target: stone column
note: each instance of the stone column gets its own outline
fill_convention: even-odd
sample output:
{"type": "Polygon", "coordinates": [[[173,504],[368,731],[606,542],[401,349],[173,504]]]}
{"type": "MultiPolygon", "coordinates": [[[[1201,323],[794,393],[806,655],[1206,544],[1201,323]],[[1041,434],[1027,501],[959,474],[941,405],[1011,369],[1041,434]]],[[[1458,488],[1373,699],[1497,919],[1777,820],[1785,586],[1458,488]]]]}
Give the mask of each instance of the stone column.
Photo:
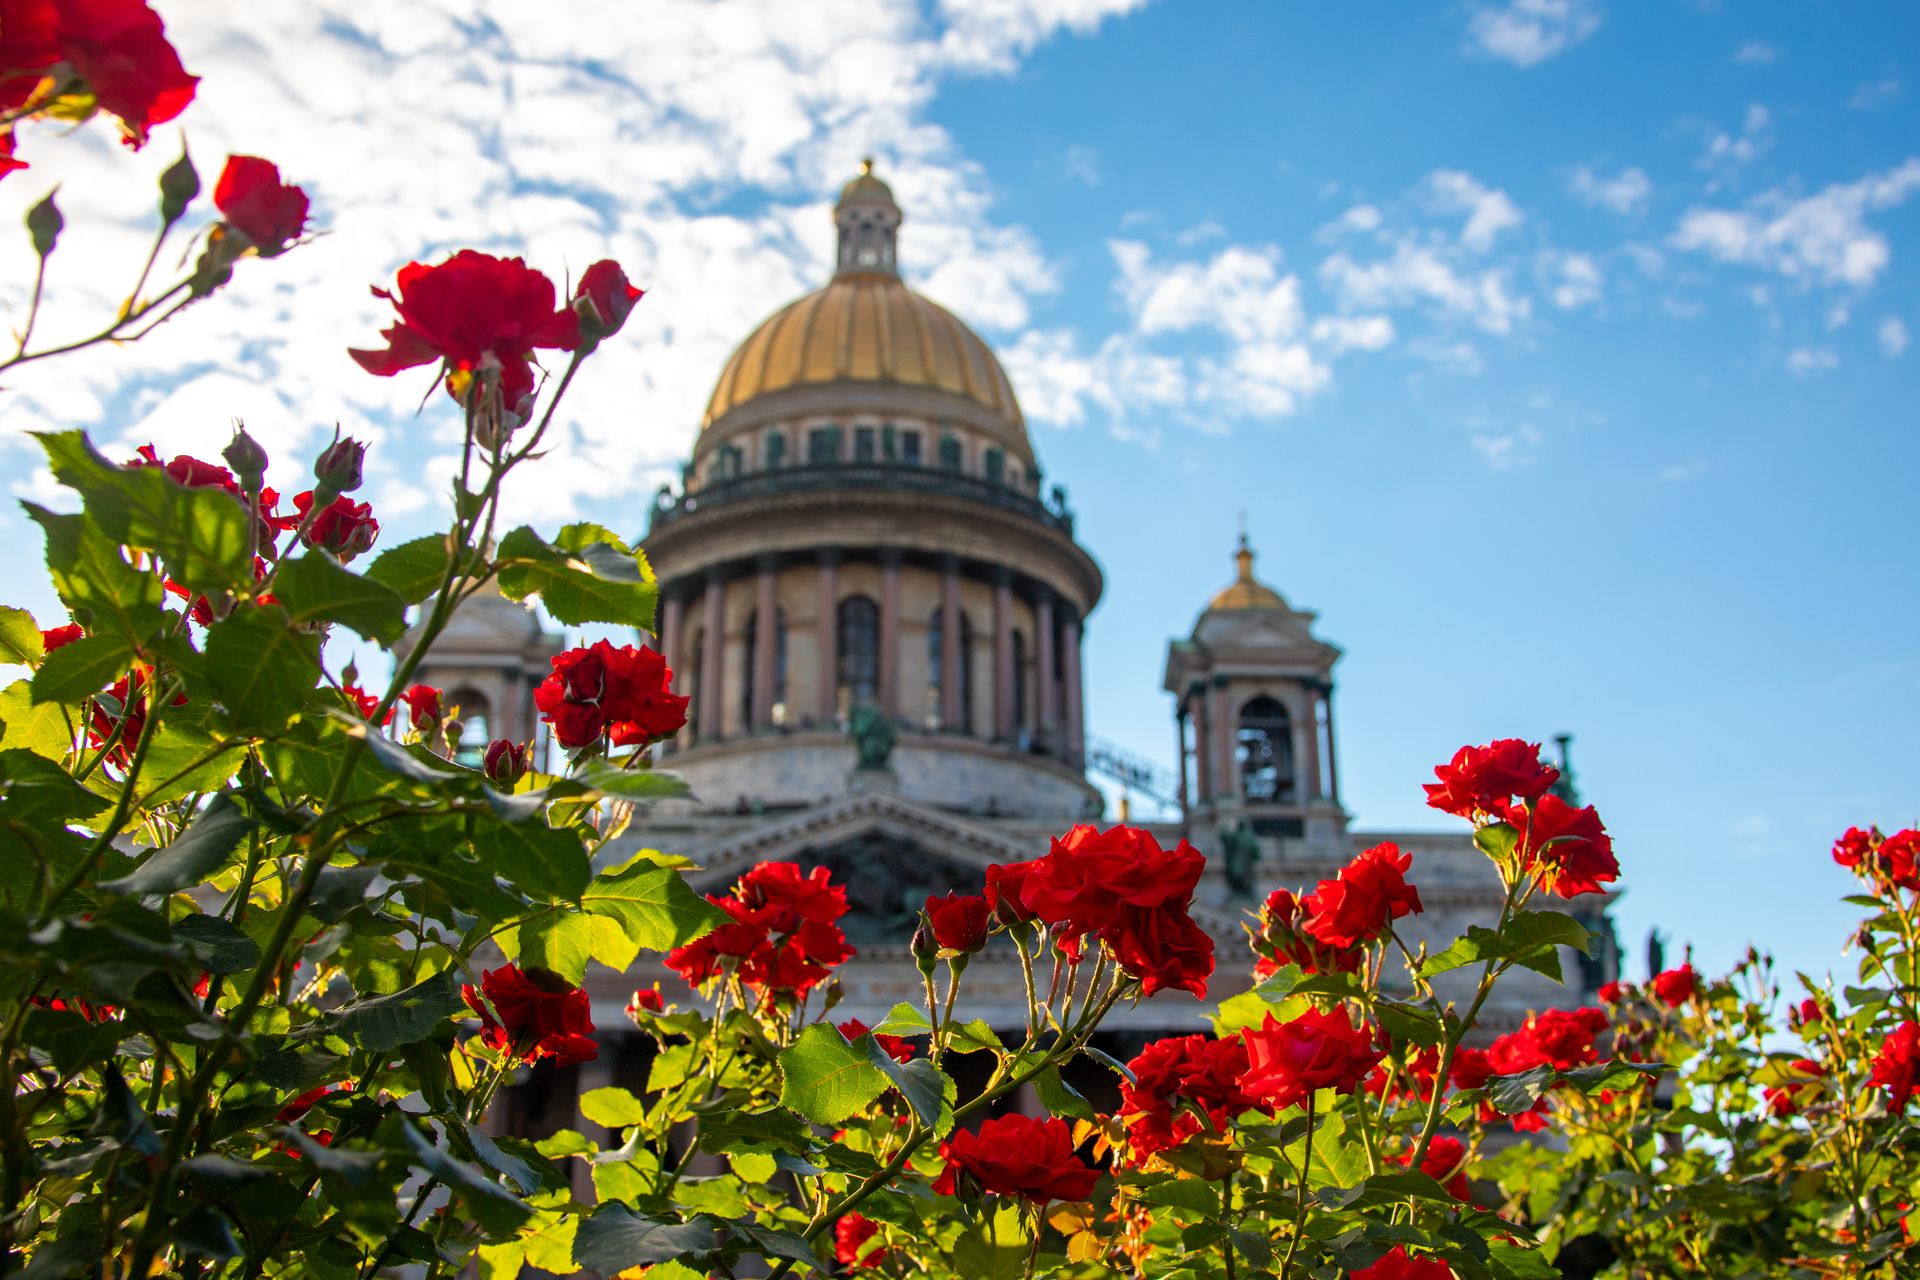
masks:
{"type": "MultiPolygon", "coordinates": [[[[659,601],[657,638],[660,652],[672,675],[670,691],[683,694],[687,692],[685,676],[681,670],[680,647],[680,636],[682,628],[682,599],[678,591],[663,591],[659,601]]],[[[670,750],[685,745],[685,730],[665,743],[665,749],[670,750]]]]}
{"type": "Polygon", "coordinates": [[[1325,742],[1326,766],[1331,797],[1335,804],[1339,803],[1340,793],[1338,784],[1337,759],[1334,736],[1334,714],[1332,704],[1333,686],[1330,681],[1322,689],[1326,713],[1325,742]]]}
{"type": "Polygon", "coordinates": [[[1176,732],[1177,798],[1184,825],[1189,809],[1189,765],[1187,743],[1187,727],[1188,713],[1183,702],[1177,709],[1175,722],[1176,732]]]}
{"type": "Polygon", "coordinates": [[[996,571],[994,578],[993,611],[994,657],[994,702],[993,731],[996,738],[1002,741],[1012,741],[1016,734],[1017,710],[1014,706],[1014,692],[1011,572],[1003,568],[996,571]]]}
{"type": "Polygon", "coordinates": [[[762,556],[757,563],[757,592],[755,618],[755,642],[753,656],[753,697],[750,711],[751,723],[746,727],[749,731],[771,725],[774,696],[775,662],[778,641],[776,583],[776,559],[771,556],[762,556]]]}
{"type": "Polygon", "coordinates": [[[1212,704],[1212,717],[1215,733],[1215,754],[1218,765],[1215,778],[1215,796],[1222,799],[1230,799],[1237,794],[1238,783],[1234,745],[1234,728],[1230,721],[1224,677],[1215,676],[1208,694],[1212,704]]]}
{"type": "Polygon", "coordinates": [[[942,559],[941,715],[943,729],[956,732],[964,722],[962,695],[961,612],[958,557],[950,554],[942,559]]]}
{"type": "Polygon", "coordinates": [[[896,549],[885,549],[881,552],[882,588],[880,605],[878,673],[880,707],[889,718],[897,720],[901,717],[900,692],[900,572],[902,553],[896,549]]]}
{"type": "Polygon", "coordinates": [[[1310,803],[1322,797],[1322,775],[1319,746],[1320,730],[1319,713],[1320,691],[1310,684],[1306,688],[1306,732],[1296,736],[1296,741],[1305,749],[1301,752],[1299,771],[1303,785],[1300,789],[1303,802],[1310,803]]]}
{"type": "Polygon", "coordinates": [[[1035,607],[1036,613],[1035,638],[1036,642],[1037,724],[1039,742],[1049,751],[1056,751],[1055,728],[1056,718],[1054,697],[1055,639],[1053,596],[1049,588],[1043,585],[1038,588],[1035,607]]]}
{"type": "Polygon", "coordinates": [[[721,736],[723,720],[724,604],[725,581],[720,569],[714,568],[707,572],[704,605],[704,633],[701,666],[701,682],[697,710],[699,729],[698,737],[702,741],[716,740],[721,736]]]}
{"type": "Polygon", "coordinates": [[[819,557],[819,577],[815,634],[817,682],[815,716],[824,725],[831,725],[835,721],[837,693],[837,625],[838,619],[837,570],[839,555],[838,550],[823,550],[819,557]]]}
{"type": "Polygon", "coordinates": [[[1076,613],[1069,613],[1063,618],[1062,645],[1064,716],[1067,739],[1067,760],[1078,767],[1084,758],[1084,728],[1080,660],[1081,623],[1076,613]]]}
{"type": "Polygon", "coordinates": [[[1196,803],[1209,805],[1214,795],[1213,778],[1216,771],[1213,760],[1212,719],[1204,685],[1200,686],[1196,696],[1195,686],[1190,685],[1186,700],[1191,707],[1194,723],[1194,751],[1196,767],[1196,803]]]}

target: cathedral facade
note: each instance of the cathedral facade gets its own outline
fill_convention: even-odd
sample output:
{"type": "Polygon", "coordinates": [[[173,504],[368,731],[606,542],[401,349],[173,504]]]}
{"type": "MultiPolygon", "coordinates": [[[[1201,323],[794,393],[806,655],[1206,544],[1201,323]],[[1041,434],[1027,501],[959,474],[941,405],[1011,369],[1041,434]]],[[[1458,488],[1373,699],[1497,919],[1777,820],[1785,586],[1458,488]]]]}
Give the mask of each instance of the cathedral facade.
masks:
{"type": "MultiPolygon", "coordinates": [[[[1078,539],[1064,490],[1045,478],[1007,375],[988,345],[954,315],[906,286],[898,270],[902,209],[869,165],[843,189],[834,211],[838,255],[831,280],[774,313],[739,345],[720,373],[680,489],[657,494],[644,544],[661,587],[656,636],[693,716],[657,763],[684,776],[695,799],[659,804],[631,839],[692,860],[695,887],[717,893],[762,859],[830,866],[853,906],[843,924],[860,954],[840,971],[838,1017],[877,1022],[896,1002],[922,999],[907,943],[926,895],[980,889],[987,865],[1036,858],[1074,822],[1111,822],[1089,770],[1081,642],[1104,589],[1101,567],[1078,539]]],[[[1438,947],[1500,909],[1499,880],[1466,833],[1356,832],[1342,806],[1333,696],[1338,649],[1315,632],[1315,619],[1259,580],[1244,536],[1231,579],[1168,650],[1163,681],[1179,746],[1170,819],[1145,823],[1165,845],[1188,838],[1209,858],[1193,916],[1215,936],[1220,963],[1207,1004],[1173,991],[1111,1014],[1108,1049],[1126,1057],[1151,1035],[1201,1028],[1214,999],[1245,988],[1252,963],[1241,925],[1274,887],[1309,888],[1364,848],[1390,838],[1410,854],[1426,912],[1403,923],[1438,947]]],[[[473,600],[418,673],[495,734],[528,735],[534,720],[529,696],[559,644],[525,608],[495,596],[473,600]]],[[[634,987],[658,980],[670,999],[689,999],[678,976],[644,961],[627,975],[591,974],[595,1020],[610,1051],[582,1069],[581,1090],[630,1079],[621,1011],[634,987]]],[[[1516,972],[1481,1019],[1489,1035],[1513,1028],[1528,1007],[1589,1002],[1614,961],[1566,955],[1567,988],[1516,972]]],[[[1007,1028],[1024,1022],[1025,990],[1016,964],[991,947],[967,971],[962,1012],[1007,1028]]],[[[1144,689],[1098,691],[1101,698],[1155,696],[1144,689]]]]}

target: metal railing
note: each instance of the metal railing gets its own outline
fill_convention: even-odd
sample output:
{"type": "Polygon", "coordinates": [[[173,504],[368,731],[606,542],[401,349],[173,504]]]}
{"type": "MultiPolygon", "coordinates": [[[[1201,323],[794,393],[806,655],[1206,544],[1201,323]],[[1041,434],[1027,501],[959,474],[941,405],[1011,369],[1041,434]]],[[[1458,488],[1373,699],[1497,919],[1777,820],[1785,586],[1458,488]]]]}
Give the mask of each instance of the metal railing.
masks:
{"type": "Polygon", "coordinates": [[[801,464],[747,473],[675,495],[663,487],[650,516],[650,529],[658,529],[699,511],[785,494],[853,490],[896,490],[962,498],[1024,515],[1072,537],[1074,520],[1063,489],[1055,485],[1047,502],[997,481],[941,468],[893,462],[836,462],[801,464]]]}

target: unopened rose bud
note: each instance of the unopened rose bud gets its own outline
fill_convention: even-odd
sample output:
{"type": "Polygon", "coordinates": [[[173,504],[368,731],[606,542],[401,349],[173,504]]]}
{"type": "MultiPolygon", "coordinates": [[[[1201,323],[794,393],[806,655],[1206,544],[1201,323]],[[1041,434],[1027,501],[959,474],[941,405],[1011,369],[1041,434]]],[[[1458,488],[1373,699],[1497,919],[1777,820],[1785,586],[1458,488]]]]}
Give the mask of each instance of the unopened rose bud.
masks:
{"type": "Polygon", "coordinates": [[[201,190],[199,178],[188,154],[183,150],[181,157],[163,172],[160,179],[160,211],[164,222],[170,226],[180,219],[201,190]]]}
{"type": "Polygon", "coordinates": [[[340,438],[336,435],[335,441],[322,452],[316,462],[314,470],[320,489],[336,494],[350,492],[358,488],[362,481],[362,467],[366,445],[349,438],[340,438]]]}
{"type": "Polygon", "coordinates": [[[591,343],[618,332],[644,291],[632,286],[619,264],[609,259],[593,263],[581,277],[572,305],[579,319],[582,338],[591,343]]]}
{"type": "Polygon", "coordinates": [[[939,946],[929,925],[923,920],[912,935],[910,947],[917,967],[923,975],[931,975],[936,967],[939,946]]]}
{"type": "Polygon", "coordinates": [[[489,744],[483,755],[483,771],[489,779],[502,786],[514,785],[528,770],[527,746],[504,739],[496,739],[489,744]]]}
{"type": "Polygon", "coordinates": [[[244,491],[251,493],[260,490],[268,462],[268,456],[262,447],[241,427],[237,425],[234,436],[222,455],[239,480],[244,491]]]}

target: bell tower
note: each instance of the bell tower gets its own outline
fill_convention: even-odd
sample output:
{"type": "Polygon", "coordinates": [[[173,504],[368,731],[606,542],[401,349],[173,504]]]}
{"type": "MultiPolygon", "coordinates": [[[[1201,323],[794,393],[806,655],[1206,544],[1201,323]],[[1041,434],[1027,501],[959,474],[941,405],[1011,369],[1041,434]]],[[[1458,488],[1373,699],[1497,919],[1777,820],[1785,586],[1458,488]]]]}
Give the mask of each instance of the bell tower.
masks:
{"type": "Polygon", "coordinates": [[[860,174],[844,186],[834,212],[838,236],[836,275],[869,274],[897,276],[897,240],[903,214],[888,185],[873,175],[874,163],[870,157],[862,162],[860,174]]]}
{"type": "MultiPolygon", "coordinates": [[[[565,637],[545,630],[531,606],[506,599],[491,582],[480,593],[462,603],[416,671],[413,679],[442,689],[444,706],[457,713],[463,730],[455,752],[464,763],[477,764],[489,741],[500,737],[523,743],[540,738],[543,732],[532,697],[534,688],[551,673],[551,659],[565,649],[565,637]]],[[[403,659],[417,641],[417,626],[394,643],[395,654],[403,659]]]]}

